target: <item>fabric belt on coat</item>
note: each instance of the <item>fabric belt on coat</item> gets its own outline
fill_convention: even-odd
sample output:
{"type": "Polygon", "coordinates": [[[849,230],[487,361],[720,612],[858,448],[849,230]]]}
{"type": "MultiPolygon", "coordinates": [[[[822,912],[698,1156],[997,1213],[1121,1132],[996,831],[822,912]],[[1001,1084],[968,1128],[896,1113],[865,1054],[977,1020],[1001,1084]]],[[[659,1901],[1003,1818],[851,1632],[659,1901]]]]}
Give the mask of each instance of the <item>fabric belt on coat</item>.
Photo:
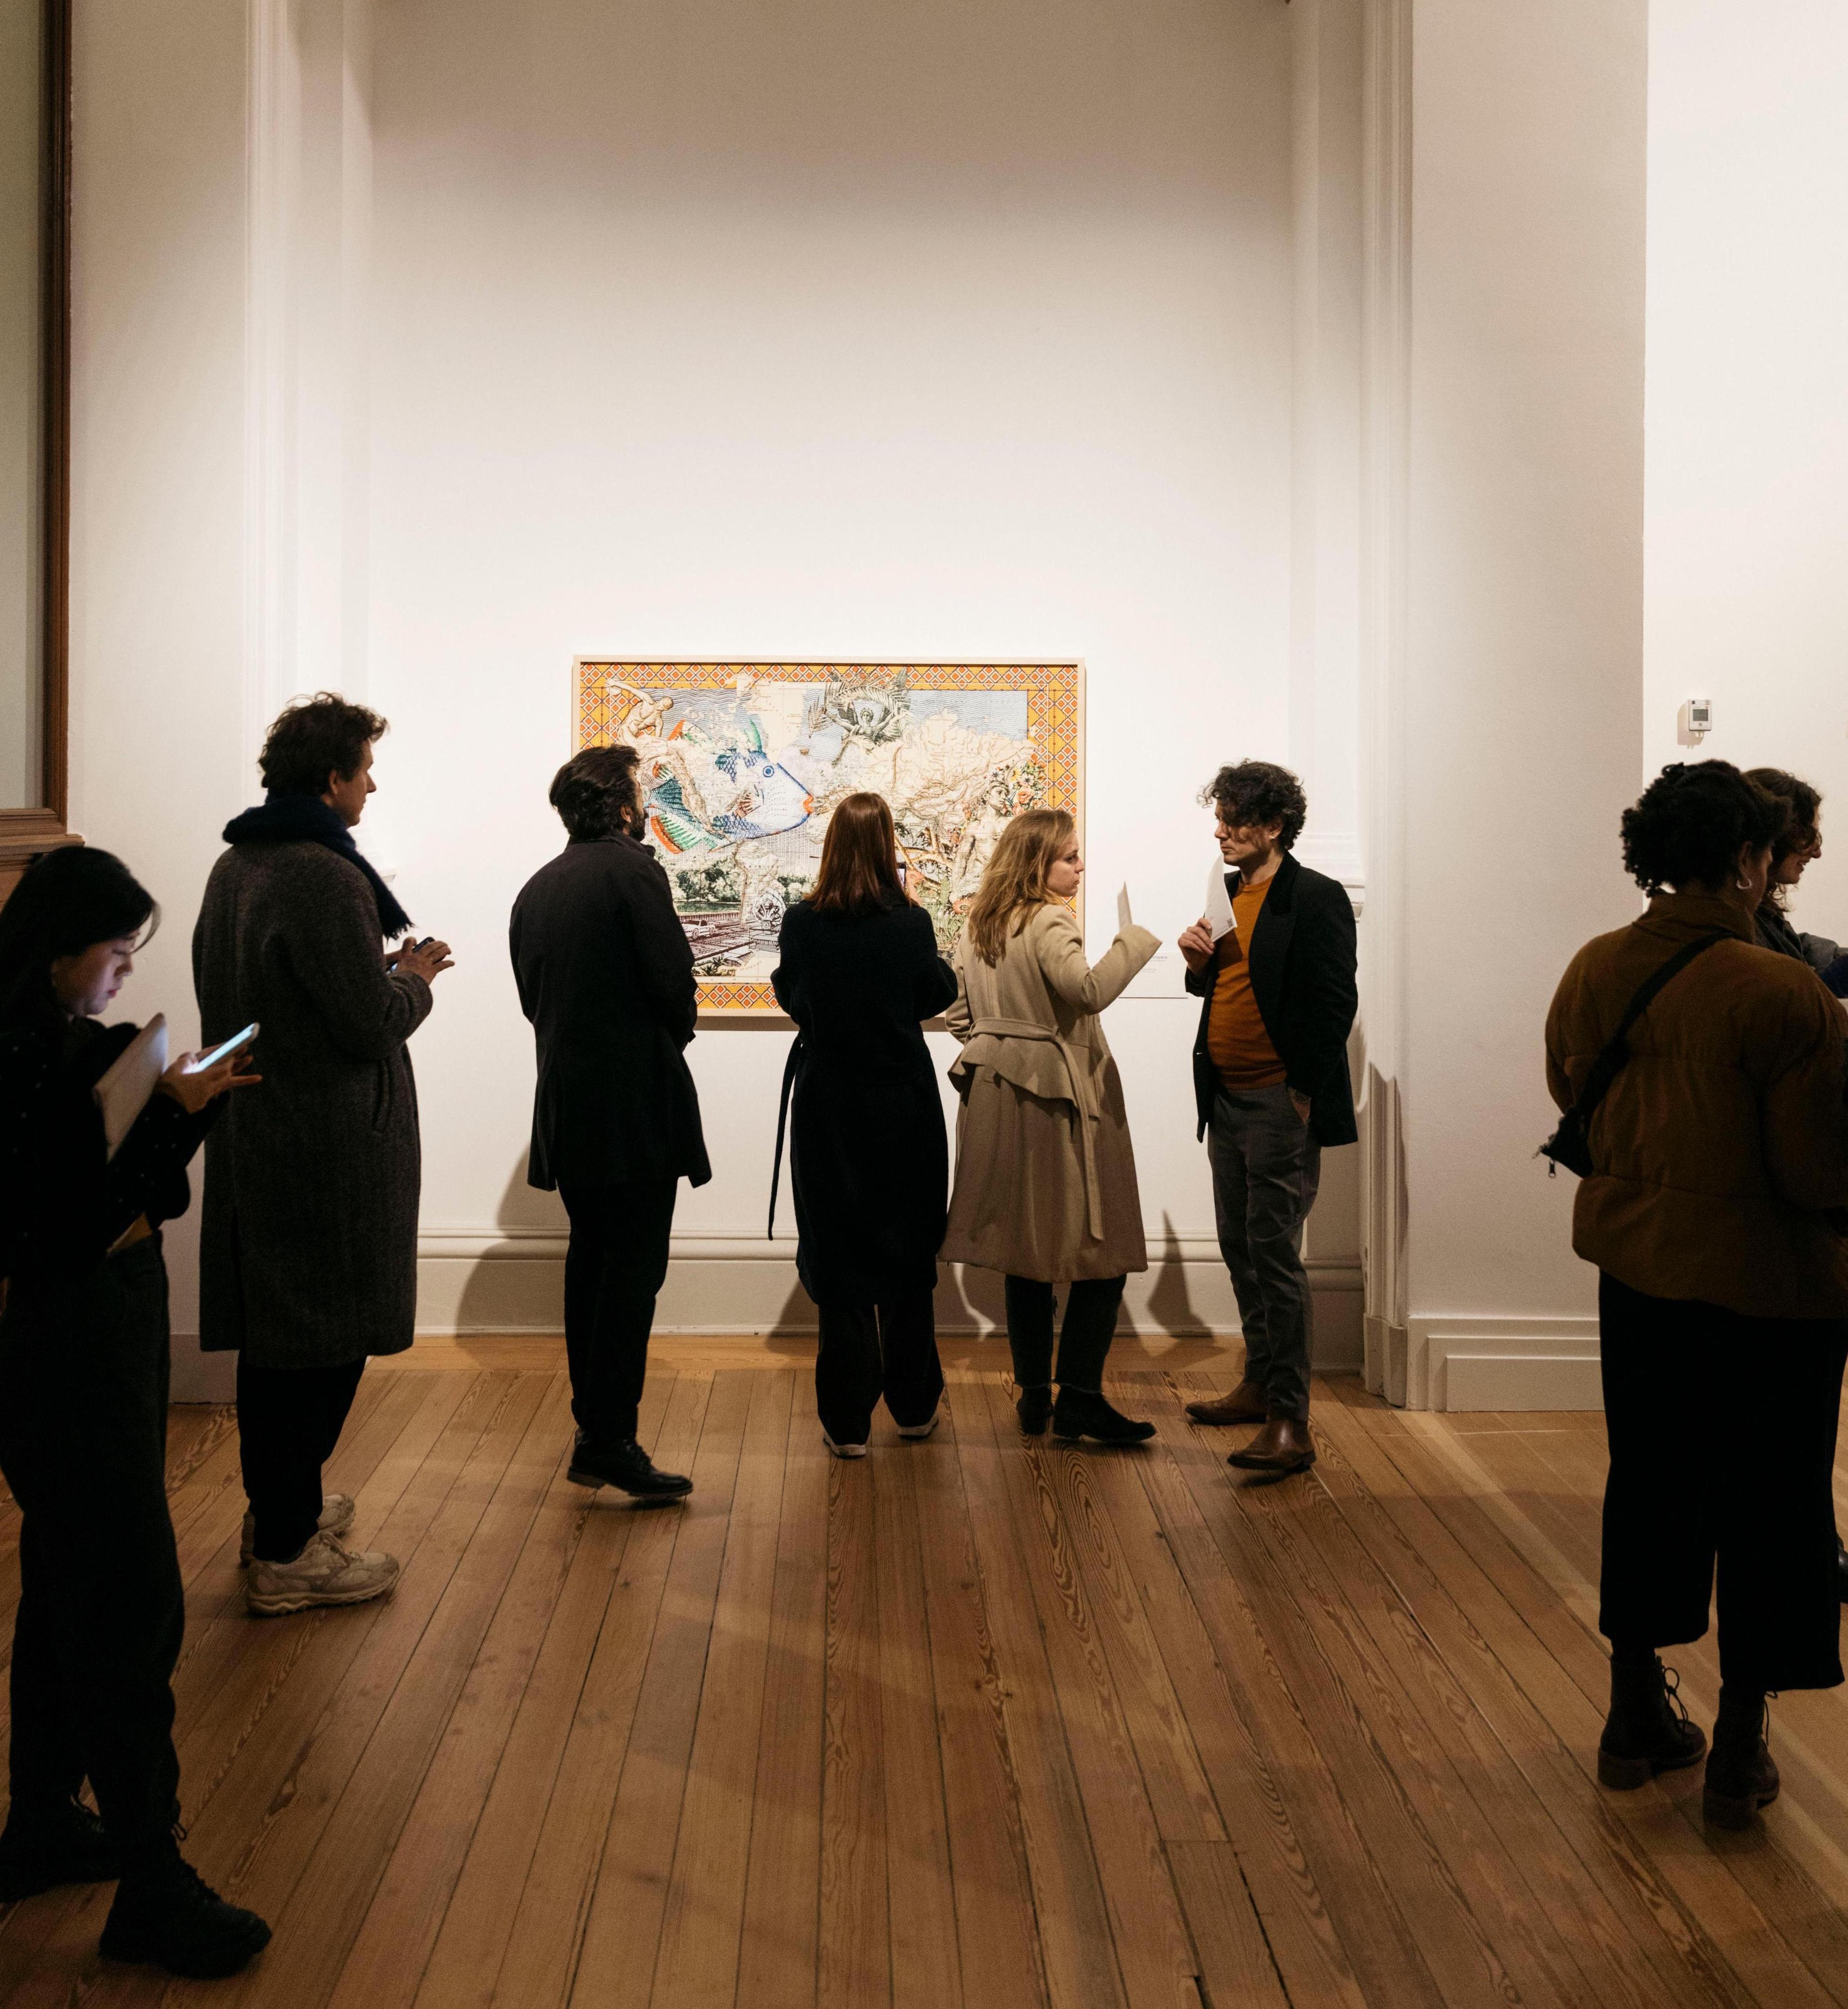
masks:
{"type": "Polygon", "coordinates": [[[1002,1040],[1021,1040],[1051,1044],[1057,1048],[1064,1061],[1079,1124],[1081,1150],[1086,1197],[1088,1231],[1092,1239],[1101,1241],[1104,1235],[1100,1188],[1097,1171],[1095,1132],[1101,1116],[1092,1098],[1089,1072],[1081,1067],[1070,1043],[1057,1030],[1039,1022],[997,1016],[975,1017],[966,1040],[986,1036],[1002,1040]]]}
{"type": "Polygon", "coordinates": [[[775,1214],[778,1196],[788,1117],[798,1061],[805,1047],[805,1035],[798,1032],[789,1052],[781,1085],[775,1151],[766,1238],[774,1238],[775,1214]]]}

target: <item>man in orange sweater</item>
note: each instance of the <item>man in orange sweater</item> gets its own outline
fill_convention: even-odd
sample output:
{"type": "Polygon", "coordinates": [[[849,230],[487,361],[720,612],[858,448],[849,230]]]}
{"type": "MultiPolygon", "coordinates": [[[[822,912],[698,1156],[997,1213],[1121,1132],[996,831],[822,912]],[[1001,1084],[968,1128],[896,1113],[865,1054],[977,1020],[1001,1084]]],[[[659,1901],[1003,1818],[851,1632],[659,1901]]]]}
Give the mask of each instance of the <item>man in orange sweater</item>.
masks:
{"type": "Polygon", "coordinates": [[[1209,1143],[1219,1239],[1237,1294],[1246,1348],[1245,1377],[1229,1395],[1187,1405],[1196,1421],[1263,1426],[1231,1464],[1279,1474],[1305,1469],[1316,1456],[1308,1427],[1312,1299],[1301,1253],[1304,1224],[1318,1190],[1321,1148],[1354,1143],[1358,1135],[1345,1047],[1357,1008],[1355,927],[1351,902],[1339,882],[1301,866],[1290,852],[1306,819],[1306,797],[1295,775],[1272,763],[1250,760],[1223,768],[1203,795],[1213,803],[1234,926],[1219,938],[1204,918],[1180,937],[1189,990],[1204,1001],[1194,1057],[1199,1132],[1209,1143]]]}

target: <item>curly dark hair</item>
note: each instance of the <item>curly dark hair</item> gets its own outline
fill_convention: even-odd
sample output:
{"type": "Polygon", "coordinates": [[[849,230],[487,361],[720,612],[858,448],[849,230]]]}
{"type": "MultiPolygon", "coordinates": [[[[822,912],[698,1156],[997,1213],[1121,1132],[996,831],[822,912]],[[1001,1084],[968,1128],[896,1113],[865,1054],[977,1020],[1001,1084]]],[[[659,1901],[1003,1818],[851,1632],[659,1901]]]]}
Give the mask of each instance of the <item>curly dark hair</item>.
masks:
{"type": "Polygon", "coordinates": [[[557,771],[547,797],[574,841],[596,841],[622,832],[625,811],[639,836],[641,799],[637,778],[638,756],[634,747],[622,745],[593,747],[579,753],[557,771]]]}
{"type": "Polygon", "coordinates": [[[1817,835],[1822,795],[1814,785],[1785,771],[1765,766],[1745,771],[1744,778],[1761,790],[1788,804],[1790,821],[1774,847],[1774,866],[1800,850],[1807,850],[1817,835]]]}
{"type": "Polygon", "coordinates": [[[1663,888],[1725,884],[1736,873],[1740,852],[1746,847],[1775,847],[1784,834],[1790,816],[1788,803],[1763,790],[1729,762],[1712,760],[1690,765],[1679,763],[1667,766],[1621,818],[1622,853],[1626,868],[1646,893],[1652,895],[1663,888]]]}
{"type": "Polygon", "coordinates": [[[320,796],[327,790],[331,776],[350,777],[361,767],[366,747],[389,729],[384,717],[333,692],[321,691],[312,697],[294,700],[271,725],[258,761],[265,787],[272,795],[320,796]]]}
{"type": "Polygon", "coordinates": [[[1291,849],[1306,820],[1307,799],[1297,776],[1277,764],[1248,759],[1234,765],[1223,766],[1200,794],[1201,803],[1214,803],[1228,827],[1280,824],[1279,845],[1284,852],[1291,849]]]}

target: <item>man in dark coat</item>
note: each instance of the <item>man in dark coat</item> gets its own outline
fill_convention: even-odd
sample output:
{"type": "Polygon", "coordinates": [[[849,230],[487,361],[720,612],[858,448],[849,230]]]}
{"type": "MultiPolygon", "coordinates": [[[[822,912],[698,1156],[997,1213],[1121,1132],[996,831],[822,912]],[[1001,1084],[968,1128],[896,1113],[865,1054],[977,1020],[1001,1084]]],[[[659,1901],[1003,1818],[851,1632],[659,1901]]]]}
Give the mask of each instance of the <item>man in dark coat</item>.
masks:
{"type": "Polygon", "coordinates": [[[1237,1295],[1246,1348],[1245,1377],[1228,1396],[1188,1404],[1188,1413],[1205,1423],[1259,1423],[1264,1426],[1231,1464],[1277,1474],[1305,1469],[1316,1456],[1308,1426],[1312,1306],[1301,1252],[1304,1225],[1318,1190],[1321,1149],[1354,1143],[1358,1132],[1345,1047],[1358,1007],[1355,919],[1350,897],[1339,882],[1301,866],[1290,852],[1306,818],[1306,799],[1297,777],[1272,763],[1248,761],[1222,769],[1205,793],[1214,803],[1232,926],[1221,932],[1205,917],[1180,938],[1189,991],[1203,999],[1194,1054],[1198,1135],[1208,1138],[1219,1238],[1237,1295]]]}
{"type": "Polygon", "coordinates": [[[368,1355],[404,1351],[413,1340],[420,1148],[415,1083],[406,1042],[431,1010],[431,981],[450,965],[444,944],[408,944],[388,958],[381,943],[407,930],[409,920],[349,836],[371,792],[372,746],[386,721],[366,708],[326,693],[287,709],[272,726],[260,760],[268,799],[226,827],[228,845],[209,877],[192,944],[196,988],[207,1046],[257,1021],[263,1087],[232,1105],[207,1141],[201,1250],[201,1347],[238,1352],[238,1408],[244,1483],[250,1504],[243,1543],[251,1610],[267,1614],[361,1601],[391,1589],[399,1567],[388,1554],[349,1551],[339,1539],[354,1517],[352,1500],[322,1493],[321,1469],[337,1443],[368,1355]]]}
{"type": "Polygon", "coordinates": [[[538,1068],[528,1179],[536,1189],[559,1191],[571,1221],[565,1280],[566,1340],[577,1436],[568,1477],[581,1486],[613,1485],[637,1497],[674,1499],[691,1491],[690,1479],[658,1471],[635,1438],[653,1307],[666,1272],[678,1179],[701,1185],[710,1179],[696,1089],[683,1053],[695,1033],[696,990],[690,946],[674,910],[665,872],[639,839],[643,814],[632,747],[588,749],[558,771],[549,796],[569,833],[566,849],[526,882],[513,906],[509,942],[522,1008],[535,1029],[538,1068]]]}

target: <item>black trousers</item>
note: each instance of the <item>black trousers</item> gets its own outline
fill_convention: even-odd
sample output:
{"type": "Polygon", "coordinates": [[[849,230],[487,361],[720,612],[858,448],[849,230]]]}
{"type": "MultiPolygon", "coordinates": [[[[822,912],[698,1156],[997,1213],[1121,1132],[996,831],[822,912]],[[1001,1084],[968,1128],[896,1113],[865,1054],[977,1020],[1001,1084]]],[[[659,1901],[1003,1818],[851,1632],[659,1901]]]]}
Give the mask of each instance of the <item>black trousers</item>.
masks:
{"type": "Polygon", "coordinates": [[[167,1279],[158,1236],[141,1242],[77,1284],[43,1288],[16,1282],[0,1330],[0,1467],[21,1510],[20,1583],[11,1665],[10,1788],[16,1808],[73,1798],[87,1775],[107,1829],[130,1860],[160,1849],[179,1815],[172,1678],[184,1633],[184,1593],[164,1483],[169,1363],[167,1279]]]}
{"type": "Polygon", "coordinates": [[[933,1295],[921,1289],[872,1307],[824,1302],[820,1307],[820,1342],[815,1370],[818,1416],[825,1431],[837,1444],[866,1443],[873,1409],[883,1395],[894,1422],[903,1428],[922,1424],[933,1415],[945,1386],[936,1342],[933,1295]]]}
{"type": "Polygon", "coordinates": [[[1705,1302],[1662,1300],[1634,1292],[1606,1274],[1600,1282],[1602,1370],[1610,1463],[1604,1504],[1599,1629],[1615,1644],[1661,1648],[1705,1635],[1716,1580],[1722,1681],[1751,1691],[1832,1687],[1843,1681],[1832,1480],[1848,1321],[1754,1319],[1705,1302]]]}
{"type": "MultiPolygon", "coordinates": [[[[1100,1393],[1104,1364],[1113,1339],[1127,1278],[1081,1280],[1067,1285],[1064,1316],[1059,1338],[1057,1378],[1060,1385],[1082,1392],[1100,1393]]],[[[1021,1388],[1048,1387],[1053,1380],[1054,1288],[1050,1283],[1009,1276],[1004,1281],[1005,1312],[1014,1380],[1021,1388]]]]}
{"type": "Polygon", "coordinates": [[[604,1447],[635,1438],[655,1304],[667,1270],[670,1240],[678,1183],[678,1177],[621,1185],[561,1185],[560,1192],[571,1221],[565,1281],[566,1340],[574,1419],[590,1445],[604,1447]]]}
{"type": "Polygon", "coordinates": [[[285,1369],[257,1367],[239,1353],[236,1392],[243,1484],[256,1521],[252,1551],[261,1560],[292,1561],[313,1536],[323,1506],[322,1469],[337,1444],[365,1368],[364,1359],[329,1367],[285,1369]]]}

